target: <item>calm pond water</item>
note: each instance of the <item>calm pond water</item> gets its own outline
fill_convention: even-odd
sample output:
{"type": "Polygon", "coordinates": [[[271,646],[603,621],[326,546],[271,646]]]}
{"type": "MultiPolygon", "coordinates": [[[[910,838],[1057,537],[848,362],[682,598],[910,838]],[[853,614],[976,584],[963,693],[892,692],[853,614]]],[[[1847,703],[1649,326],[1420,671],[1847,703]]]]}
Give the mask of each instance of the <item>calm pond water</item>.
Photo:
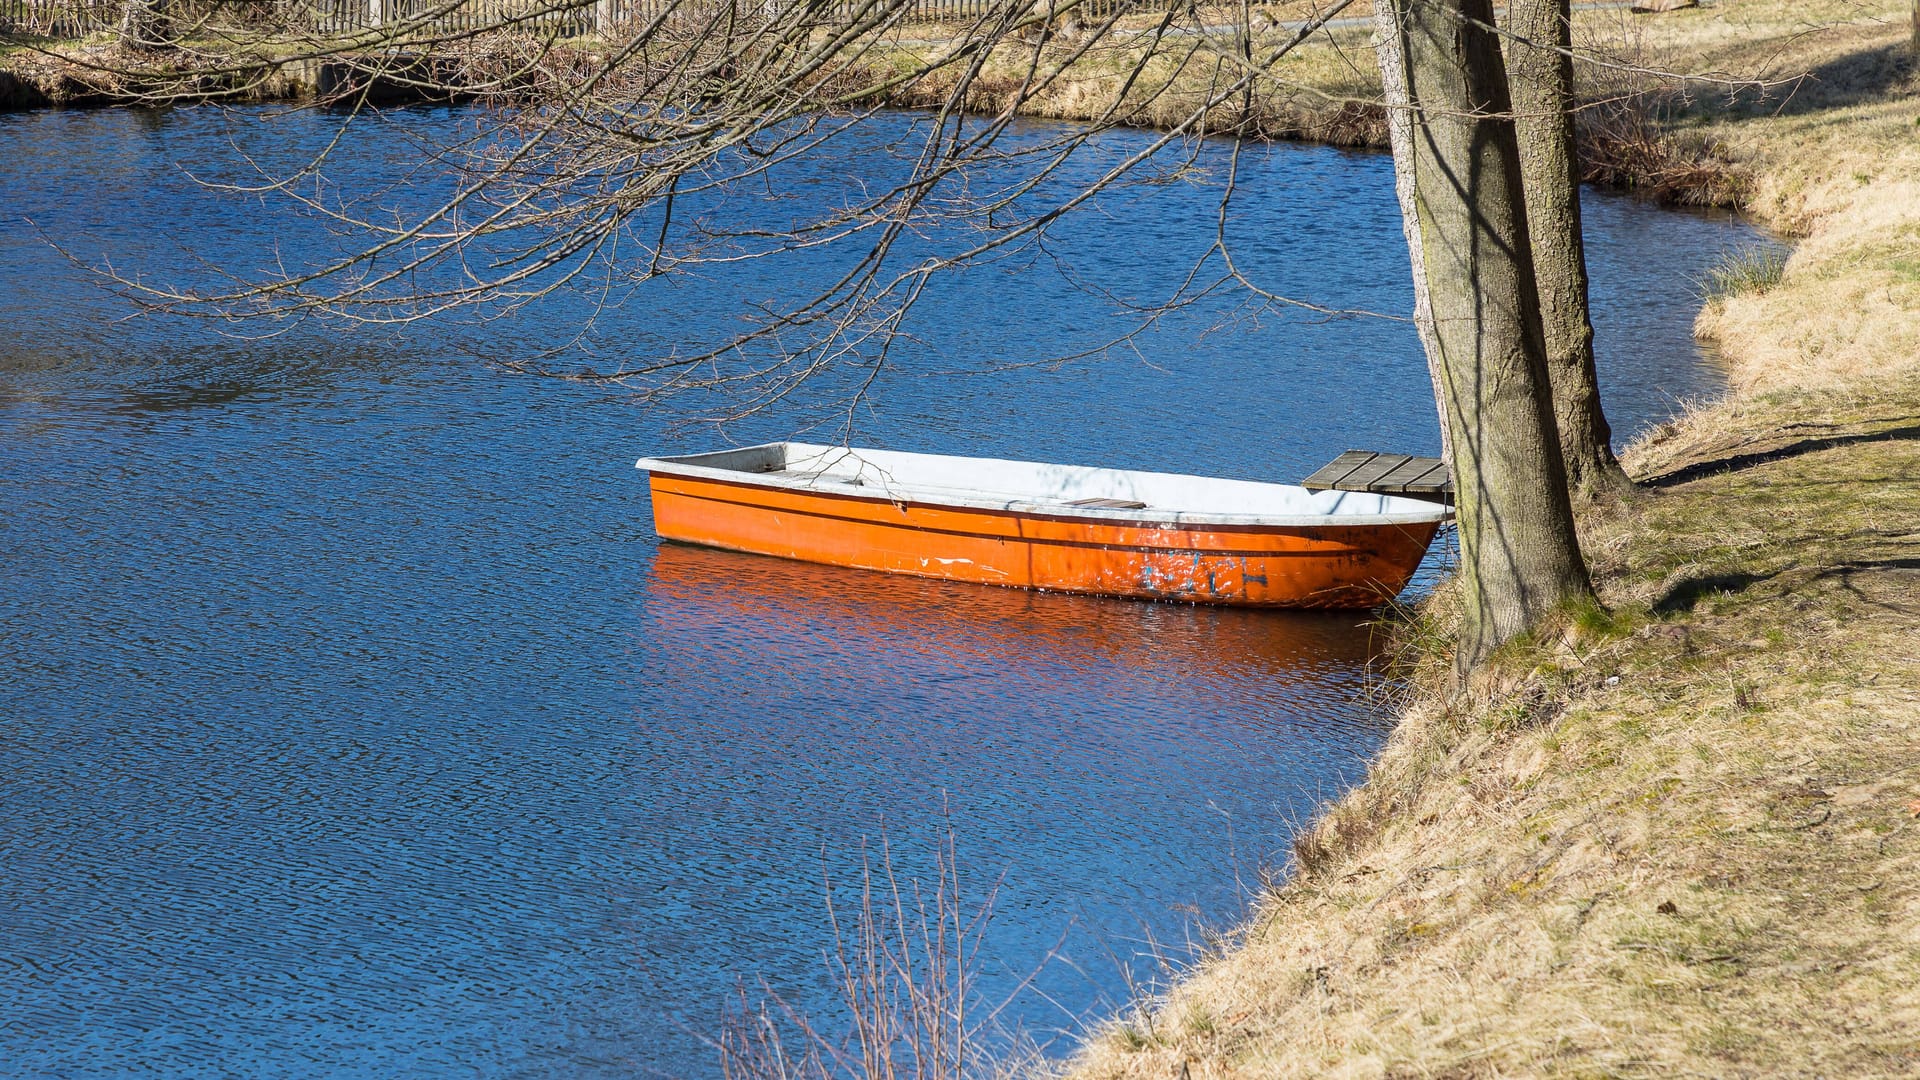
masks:
{"type": "MultiPolygon", "coordinates": [[[[1206,610],[939,585],[656,544],[636,456],[790,434],[822,418],[805,403],[716,435],[637,409],[623,391],[499,373],[473,356],[512,358],[568,334],[582,308],[563,301],[480,326],[433,323],[394,337],[310,327],[255,341],[187,320],[137,319],[46,243],[138,273],[191,275],[200,255],[254,267],[325,244],[322,231],[198,187],[188,173],[232,175],[235,150],[294,155],[332,135],[337,116],[203,111],[0,115],[0,552],[0,1074],[23,1076],[709,1076],[720,1004],[740,980],[765,979],[799,1006],[828,1015],[822,874],[844,883],[884,835],[906,873],[926,876],[933,837],[950,820],[973,901],[999,886],[981,974],[990,997],[1060,949],[1008,1018],[1043,1042],[1114,1006],[1161,951],[1180,957],[1194,926],[1233,920],[1257,866],[1280,862],[1292,824],[1355,780],[1385,735],[1362,619],[1206,610]]],[[[1063,355],[1111,333],[1114,306],[1038,260],[971,271],[934,290],[855,433],[872,445],[1293,480],[1349,446],[1431,451],[1436,441],[1424,370],[1406,323],[1276,315],[1219,326],[1234,302],[1200,306],[1103,359],[985,374],[984,368],[1063,355]]],[[[1404,311],[1407,271],[1384,157],[1279,146],[1249,155],[1236,204],[1239,255],[1269,286],[1338,306],[1404,311]]],[[[1615,426],[1628,434],[1718,384],[1691,341],[1692,274],[1755,235],[1742,225],[1595,196],[1588,201],[1601,351],[1615,426]]],[[[1061,233],[1057,247],[1079,276],[1126,294],[1152,295],[1211,241],[1212,195],[1178,184],[1118,191],[1061,233]]],[[[596,348],[646,355],[728,324],[744,296],[793,285],[758,267],[646,293],[601,320],[596,348]]],[[[462,116],[425,109],[362,125],[342,147],[342,170],[391,179],[414,163],[413,137],[458,127],[462,116]]],[[[1091,160],[1124,152],[1143,136],[1115,133],[1094,143],[1091,160]]]]}

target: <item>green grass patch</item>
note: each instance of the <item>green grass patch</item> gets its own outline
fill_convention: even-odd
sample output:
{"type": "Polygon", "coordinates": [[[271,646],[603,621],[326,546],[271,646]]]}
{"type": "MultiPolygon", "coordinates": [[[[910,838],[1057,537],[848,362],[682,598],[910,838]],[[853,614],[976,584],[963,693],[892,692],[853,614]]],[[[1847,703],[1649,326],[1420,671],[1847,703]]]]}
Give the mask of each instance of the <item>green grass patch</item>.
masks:
{"type": "Polygon", "coordinates": [[[1698,284],[1708,300],[1721,300],[1740,296],[1764,294],[1781,283],[1788,254],[1779,248],[1768,246],[1755,246],[1727,253],[1705,271],[1698,284]]]}

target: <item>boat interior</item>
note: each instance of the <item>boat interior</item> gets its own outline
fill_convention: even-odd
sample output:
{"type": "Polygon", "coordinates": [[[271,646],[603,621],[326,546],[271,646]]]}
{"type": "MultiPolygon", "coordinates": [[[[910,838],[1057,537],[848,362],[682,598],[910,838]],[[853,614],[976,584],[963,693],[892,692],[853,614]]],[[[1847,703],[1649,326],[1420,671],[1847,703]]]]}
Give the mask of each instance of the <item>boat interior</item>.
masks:
{"type": "Polygon", "coordinates": [[[784,442],[696,454],[642,459],[637,467],[667,474],[707,475],[775,486],[864,495],[904,502],[928,502],[1110,517],[1177,515],[1246,518],[1381,518],[1433,521],[1449,516],[1445,509],[1430,502],[1369,493],[1308,490],[1299,486],[1174,474],[784,442]]]}

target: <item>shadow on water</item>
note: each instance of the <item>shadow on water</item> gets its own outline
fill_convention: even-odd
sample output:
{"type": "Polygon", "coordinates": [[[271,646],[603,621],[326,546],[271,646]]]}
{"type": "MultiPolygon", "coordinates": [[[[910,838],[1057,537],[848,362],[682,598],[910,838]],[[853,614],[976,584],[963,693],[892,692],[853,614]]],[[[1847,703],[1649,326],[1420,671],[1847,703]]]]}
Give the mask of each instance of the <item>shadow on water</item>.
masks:
{"type": "Polygon", "coordinates": [[[17,335],[0,343],[0,407],[64,400],[109,414],[133,417],[201,409],[221,409],[284,398],[324,396],[360,382],[385,383],[418,371],[423,364],[460,363],[441,359],[423,359],[418,348],[398,334],[386,342],[329,339],[313,333],[258,342],[217,339],[190,344],[128,342],[129,352],[103,365],[95,352],[62,353],[35,347],[30,335],[17,335]]]}

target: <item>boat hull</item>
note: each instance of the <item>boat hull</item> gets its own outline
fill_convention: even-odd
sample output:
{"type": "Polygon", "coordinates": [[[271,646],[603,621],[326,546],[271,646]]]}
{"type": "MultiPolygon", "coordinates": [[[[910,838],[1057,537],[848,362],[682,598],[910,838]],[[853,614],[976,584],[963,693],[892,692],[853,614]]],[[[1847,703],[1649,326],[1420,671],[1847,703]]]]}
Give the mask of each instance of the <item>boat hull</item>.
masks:
{"type": "Polygon", "coordinates": [[[1440,522],[1293,525],[1173,524],[942,505],[653,473],[650,480],[657,533],[664,539],[832,565],[984,584],[1166,601],[1287,608],[1372,608],[1380,605],[1404,588],[1423,557],[1440,522]]]}

